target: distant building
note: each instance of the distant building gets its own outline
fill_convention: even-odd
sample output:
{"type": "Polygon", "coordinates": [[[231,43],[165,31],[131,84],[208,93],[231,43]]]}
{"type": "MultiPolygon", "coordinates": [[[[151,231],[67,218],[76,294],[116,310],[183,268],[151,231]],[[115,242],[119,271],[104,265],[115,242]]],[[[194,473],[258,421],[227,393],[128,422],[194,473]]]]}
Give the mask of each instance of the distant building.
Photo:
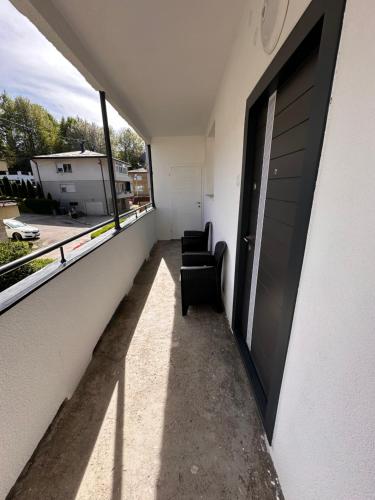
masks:
{"type": "Polygon", "coordinates": [[[3,221],[5,219],[14,218],[20,216],[19,209],[17,203],[10,201],[0,201],[0,241],[7,240],[8,238],[3,221]]]}
{"type": "Polygon", "coordinates": [[[6,160],[4,159],[0,159],[0,174],[3,175],[6,173],[4,172],[8,172],[8,164],[6,160]]]}
{"type": "Polygon", "coordinates": [[[129,170],[129,175],[132,180],[135,204],[141,201],[149,201],[150,199],[149,176],[147,168],[138,168],[140,169],[129,170]]]}
{"type": "MultiPolygon", "coordinates": [[[[41,184],[45,197],[49,192],[54,200],[59,201],[61,206],[68,209],[73,207],[77,210],[89,215],[103,215],[112,213],[113,209],[107,159],[106,155],[94,151],[82,150],[77,151],[35,156],[31,161],[31,165],[35,179],[41,184]]],[[[131,179],[128,173],[128,164],[120,160],[114,159],[115,182],[119,211],[123,212],[129,208],[130,199],[133,195],[132,190],[131,179]]]]}
{"type": "Polygon", "coordinates": [[[11,174],[9,173],[8,164],[6,160],[2,159],[0,161],[0,180],[4,178],[5,177],[7,177],[10,182],[15,182],[20,185],[23,180],[25,182],[30,181],[34,186],[35,182],[34,177],[32,173],[27,171],[19,171],[18,170],[16,174],[11,174]]]}

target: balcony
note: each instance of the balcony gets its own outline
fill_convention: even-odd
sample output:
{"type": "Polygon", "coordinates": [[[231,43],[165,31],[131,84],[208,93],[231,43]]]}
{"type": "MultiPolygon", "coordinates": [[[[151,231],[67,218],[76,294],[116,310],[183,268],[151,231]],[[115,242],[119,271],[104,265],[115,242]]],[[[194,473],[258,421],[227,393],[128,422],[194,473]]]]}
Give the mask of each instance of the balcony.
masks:
{"type": "Polygon", "coordinates": [[[134,196],[134,194],[130,191],[122,191],[118,193],[115,194],[117,195],[117,199],[128,198],[134,196]]]}
{"type": "Polygon", "coordinates": [[[124,2],[70,0],[10,0],[84,76],[110,103],[145,140],[149,168],[150,196],[158,208],[142,214],[126,228],[101,235],[64,264],[56,263],[55,273],[25,296],[21,294],[1,317],[0,497],[5,496],[19,477],[12,496],[18,498],[191,499],[282,498],[268,450],[271,455],[286,498],[293,500],[373,500],[375,379],[374,374],[374,213],[374,143],[375,115],[371,106],[375,81],[373,39],[374,2],[364,0],[362,9],[355,0],[296,0],[274,2],[246,0],[192,2],[128,0],[124,2]],[[211,242],[227,241],[223,275],[224,317],[204,308],[192,308],[186,318],[181,317],[178,276],[179,248],[175,241],[187,229],[201,229],[205,222],[212,221],[211,242]],[[268,439],[267,445],[252,394],[233,340],[237,339],[268,439]]]}
{"type": "MultiPolygon", "coordinates": [[[[29,300],[55,313],[48,324],[42,321],[38,311],[31,320],[35,328],[32,352],[26,353],[26,338],[13,339],[13,355],[23,356],[30,369],[13,387],[21,398],[19,410],[9,416],[9,431],[24,428],[34,435],[41,418],[47,423],[48,415],[38,416],[42,405],[46,408],[46,399],[53,397],[49,403],[49,414],[58,409],[74,379],[79,377],[78,357],[91,357],[87,344],[93,348],[93,356],[75,392],[62,406],[51,427],[42,439],[25,472],[11,492],[17,498],[47,498],[143,498],[281,498],[281,494],[268,452],[257,411],[235,343],[225,318],[208,307],[191,308],[187,317],[181,315],[179,278],[180,246],[176,241],[155,243],[149,259],[141,267],[127,296],[123,275],[115,280],[117,264],[111,260],[119,252],[135,262],[126,266],[134,274],[142,256],[134,254],[134,243],[129,239],[116,243],[114,238],[89,262],[78,263],[74,274],[80,275],[82,265],[88,273],[86,282],[75,281],[75,289],[66,294],[71,276],[66,275],[64,289],[52,285],[29,300]],[[96,346],[96,337],[108,317],[108,302],[119,305],[96,346]],[[59,364],[58,377],[45,376],[51,364],[59,364]],[[100,280],[96,294],[87,295],[86,290],[100,280]],[[102,259],[107,264],[101,269],[93,265],[102,259]],[[100,276],[94,277],[90,270],[96,269],[100,276]],[[35,398],[38,387],[39,401],[35,398]]],[[[153,213],[149,213],[132,227],[143,239],[152,226],[153,213]]],[[[139,248],[146,256],[151,243],[149,239],[139,248]]],[[[21,314],[31,307],[31,303],[22,305],[21,314]]],[[[29,455],[33,447],[29,436],[29,455]]]]}

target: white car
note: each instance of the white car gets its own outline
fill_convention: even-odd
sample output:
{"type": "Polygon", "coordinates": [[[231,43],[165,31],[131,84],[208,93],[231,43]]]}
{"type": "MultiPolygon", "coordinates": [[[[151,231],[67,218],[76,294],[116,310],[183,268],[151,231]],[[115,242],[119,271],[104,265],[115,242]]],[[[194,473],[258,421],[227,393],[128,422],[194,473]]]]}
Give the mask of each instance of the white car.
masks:
{"type": "Polygon", "coordinates": [[[36,239],[40,237],[40,233],[38,228],[34,226],[31,226],[20,221],[13,219],[4,219],[3,222],[5,226],[6,233],[8,237],[17,240],[17,241],[29,239],[36,239]]]}

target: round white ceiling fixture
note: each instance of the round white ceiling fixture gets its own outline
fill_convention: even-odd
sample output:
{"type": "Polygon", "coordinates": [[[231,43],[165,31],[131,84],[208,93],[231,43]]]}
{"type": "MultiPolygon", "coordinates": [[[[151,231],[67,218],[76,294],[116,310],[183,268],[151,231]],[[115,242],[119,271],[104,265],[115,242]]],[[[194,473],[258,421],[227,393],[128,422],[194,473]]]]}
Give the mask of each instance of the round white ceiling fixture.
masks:
{"type": "Polygon", "coordinates": [[[261,17],[261,38],[264,49],[268,54],[272,53],[276,46],[281,34],[284,24],[289,4],[289,0],[264,0],[261,17]]]}

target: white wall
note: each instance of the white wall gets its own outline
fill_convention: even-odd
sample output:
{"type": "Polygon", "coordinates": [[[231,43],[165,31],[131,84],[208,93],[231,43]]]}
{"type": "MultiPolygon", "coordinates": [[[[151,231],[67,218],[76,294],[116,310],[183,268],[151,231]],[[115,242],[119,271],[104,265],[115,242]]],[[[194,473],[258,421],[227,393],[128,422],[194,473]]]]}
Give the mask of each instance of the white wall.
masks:
{"type": "Polygon", "coordinates": [[[204,220],[213,220],[214,228],[214,241],[225,240],[228,245],[225,262],[224,291],[225,308],[229,319],[232,315],[232,309],[238,216],[243,147],[245,108],[246,100],[276,53],[308,5],[310,0],[290,0],[288,12],[284,28],[276,49],[270,56],[262,48],[259,33],[259,24],[263,2],[259,0],[247,0],[237,37],[220,86],[207,130],[207,136],[214,122],[215,125],[214,155],[215,159],[214,174],[214,198],[205,197],[204,201],[205,205],[204,220]]]}
{"type": "Polygon", "coordinates": [[[375,233],[374,227],[375,215],[375,170],[374,166],[375,152],[374,134],[375,130],[375,47],[373,42],[375,7],[373,0],[348,0],[323,150],[315,194],[303,268],[276,423],[272,453],[286,498],[293,500],[357,500],[374,500],[375,454],[375,233]]]}
{"type": "MultiPolygon", "coordinates": [[[[41,181],[57,181],[63,183],[76,180],[94,180],[101,181],[102,177],[99,160],[102,162],[104,178],[108,180],[107,167],[107,163],[106,159],[100,158],[82,158],[78,159],[72,158],[67,159],[37,159],[41,181]],[[61,165],[64,163],[70,163],[72,166],[72,173],[57,173],[57,165],[61,165]]],[[[35,179],[38,179],[38,172],[32,160],[31,165],[35,179]]]]}
{"type": "Polygon", "coordinates": [[[172,197],[171,196],[170,171],[171,167],[182,166],[191,167],[198,166],[203,168],[205,159],[205,138],[202,136],[185,136],[183,137],[154,137],[152,140],[152,159],[153,169],[154,193],[157,209],[157,237],[162,240],[171,239],[172,233],[172,220],[173,214],[171,210],[172,197]]]}
{"type": "MultiPolygon", "coordinates": [[[[373,479],[375,475],[375,331],[375,261],[375,202],[374,134],[375,126],[375,50],[373,40],[373,20],[375,16],[375,4],[370,0],[359,2],[348,0],[345,20],[323,152],[313,206],[305,257],[272,447],[271,451],[286,499],[291,500],[369,500],[375,498],[373,479]]],[[[227,316],[231,318],[243,140],[245,101],[272,59],[260,47],[258,28],[261,4],[260,0],[248,2],[231,56],[226,68],[207,131],[215,121],[214,198],[205,198],[204,219],[214,220],[214,240],[225,239],[228,244],[225,271],[225,301],[227,316]]],[[[309,0],[291,0],[279,48],[309,3],[309,0]]]]}
{"type": "Polygon", "coordinates": [[[0,317],[0,323],[0,444],[0,498],[4,498],[33,452],[64,399],[71,396],[90,361],[93,349],[121,299],[130,289],[137,271],[147,257],[155,240],[155,211],[141,217],[138,222],[79,261],[26,298],[0,317]]]}

